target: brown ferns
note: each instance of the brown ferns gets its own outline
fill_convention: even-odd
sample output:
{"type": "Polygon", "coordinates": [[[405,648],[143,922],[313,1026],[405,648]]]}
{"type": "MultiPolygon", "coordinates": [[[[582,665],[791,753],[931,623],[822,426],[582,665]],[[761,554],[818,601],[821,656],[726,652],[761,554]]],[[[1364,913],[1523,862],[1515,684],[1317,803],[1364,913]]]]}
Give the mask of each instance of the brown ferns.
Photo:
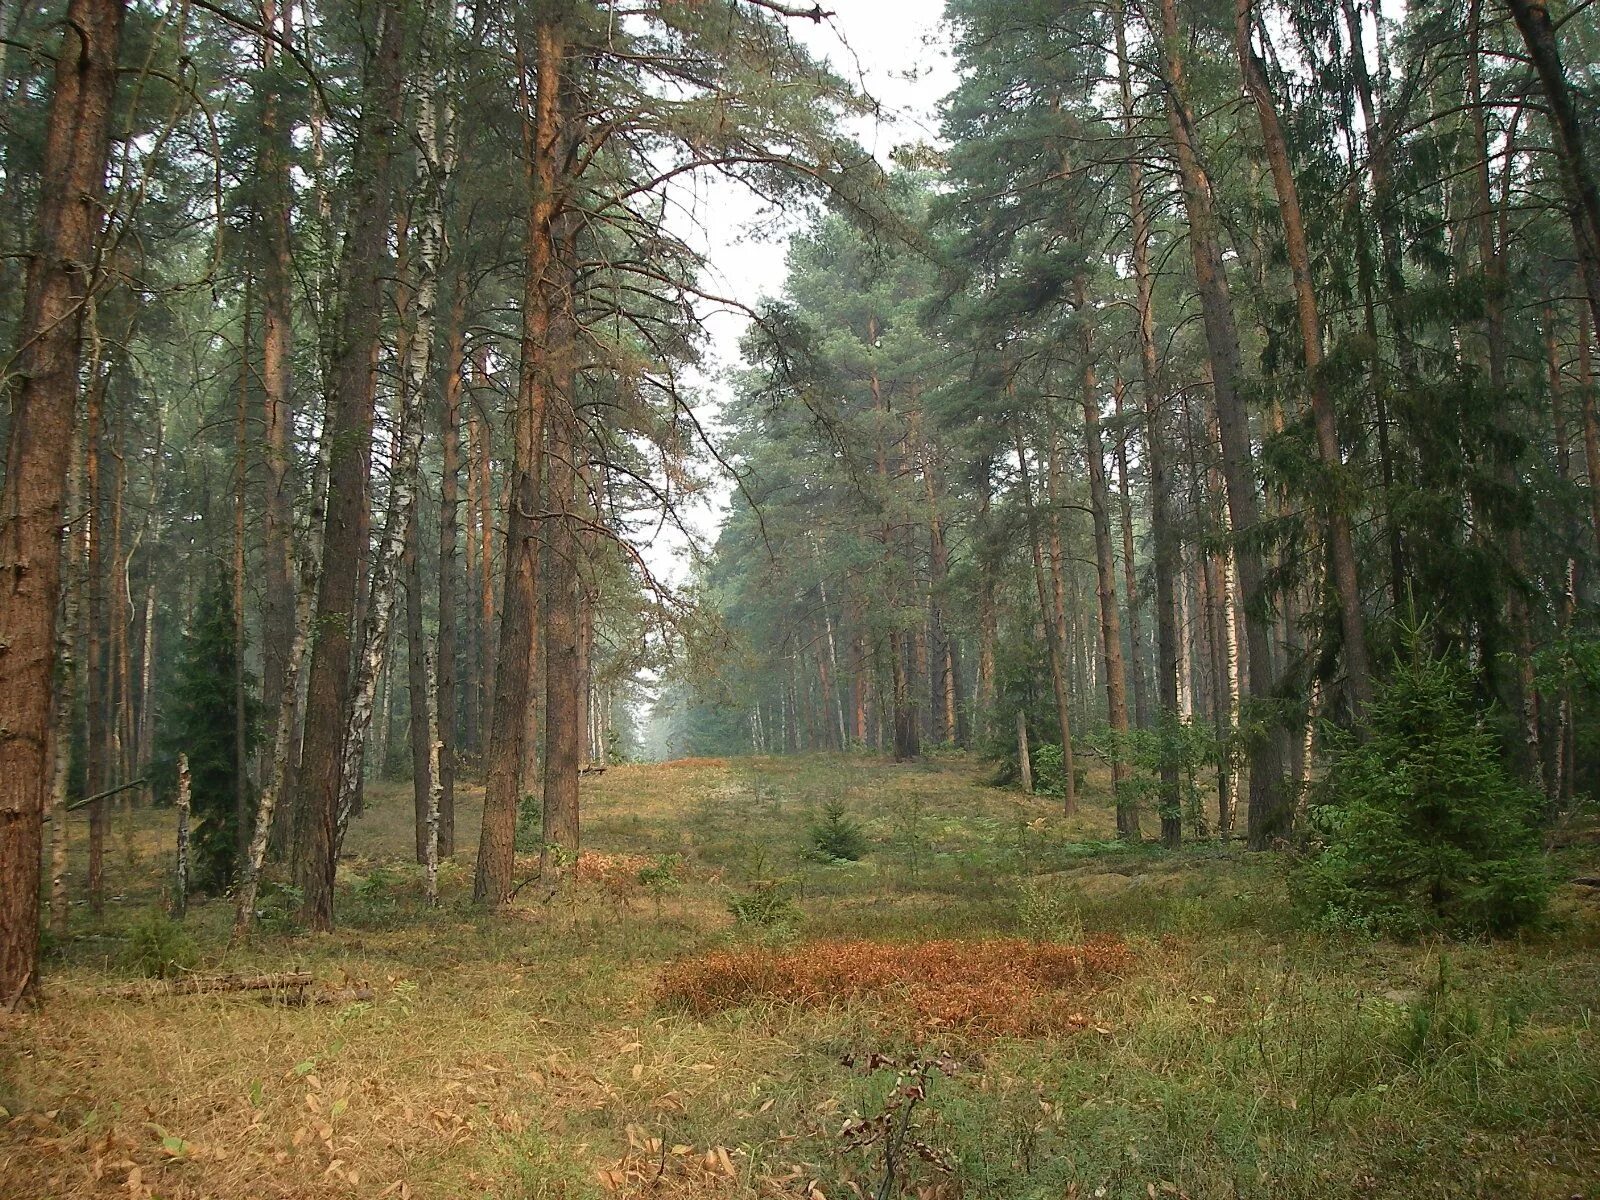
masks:
{"type": "Polygon", "coordinates": [[[657,998],[701,1016],[749,1004],[767,1002],[811,1008],[866,998],[906,1014],[918,1030],[956,1029],[994,1035],[1032,1036],[1089,1024],[1072,1002],[1128,970],[1132,958],[1125,944],[1115,939],[1092,939],[1081,945],[1038,943],[1019,939],[945,940],[916,942],[820,941],[781,951],[755,948],[715,952],[671,966],[658,982],[657,998]]]}

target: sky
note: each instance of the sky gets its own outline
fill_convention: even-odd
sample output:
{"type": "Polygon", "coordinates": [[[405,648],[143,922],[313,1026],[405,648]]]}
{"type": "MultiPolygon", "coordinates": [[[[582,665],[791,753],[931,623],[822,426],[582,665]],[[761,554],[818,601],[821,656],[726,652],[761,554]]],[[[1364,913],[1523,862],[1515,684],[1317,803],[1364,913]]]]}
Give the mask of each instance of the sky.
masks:
{"type": "MultiPolygon", "coordinates": [[[[881,116],[856,120],[846,128],[885,165],[896,146],[918,141],[937,142],[939,101],[956,83],[940,24],[945,0],[833,0],[823,6],[833,12],[824,22],[790,21],[795,38],[880,103],[881,116]]],[[[760,201],[736,183],[705,172],[676,200],[684,209],[677,232],[703,252],[709,265],[700,282],[704,290],[752,307],[783,290],[789,228],[774,228],[760,201]]],[[[710,335],[704,369],[689,377],[690,388],[701,398],[695,409],[702,424],[714,430],[727,387],[724,376],[739,363],[738,343],[748,323],[746,316],[724,307],[703,303],[700,314],[710,335]]],[[[684,583],[690,571],[689,549],[682,535],[665,527],[643,550],[646,562],[663,582],[684,583]]],[[[708,548],[720,525],[730,486],[720,478],[699,503],[686,506],[683,521],[708,548]]]]}

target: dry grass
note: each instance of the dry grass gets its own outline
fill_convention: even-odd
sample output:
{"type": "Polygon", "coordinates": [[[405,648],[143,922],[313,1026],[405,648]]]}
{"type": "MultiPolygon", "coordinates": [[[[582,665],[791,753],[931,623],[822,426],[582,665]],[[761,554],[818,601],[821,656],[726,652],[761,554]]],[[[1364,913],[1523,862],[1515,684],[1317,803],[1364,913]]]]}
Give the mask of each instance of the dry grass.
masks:
{"type": "MultiPolygon", "coordinates": [[[[340,872],[337,933],[315,937],[265,932],[248,949],[226,953],[227,903],[196,903],[186,921],[209,971],[309,971],[328,983],[365,982],[371,1001],[291,1009],[247,994],[114,1000],[101,991],[130,977],[121,960],[128,927],[157,897],[170,855],[170,812],[117,812],[107,854],[110,901],[104,919],[74,908],[71,938],[48,957],[46,1006],[0,1024],[0,1198],[492,1197],[496,1200],[603,1200],[607,1196],[748,1198],[875,1195],[882,1163],[839,1137],[846,1121],[883,1112],[893,1081],[840,1065],[917,1040],[975,1046],[967,1068],[919,1105],[916,1135],[957,1165],[954,1179],[908,1176],[906,1195],[948,1186],[969,1199],[1073,1194],[1135,1200],[1167,1181],[1193,1197],[1443,1196],[1572,1197],[1600,1186],[1600,1066],[1592,1003],[1600,988],[1600,923],[1580,909],[1557,939],[1450,950],[1462,997],[1483,1014],[1482,1031],[1413,1054],[1407,1041],[1439,959],[1437,950],[1340,945],[1296,934],[1283,921],[1281,888],[1268,861],[1203,849],[1171,858],[1102,846],[1113,813],[1095,776],[1081,814],[1067,821],[1051,802],[985,788],[979,768],[950,759],[904,768],[870,759],[827,758],[613,769],[583,782],[588,856],[558,903],[522,902],[510,919],[485,917],[468,902],[480,792],[462,789],[456,857],[442,870],[442,908],[423,905],[407,784],[373,785],[340,872]],[[753,951],[732,927],[727,900],[753,874],[753,851],[797,878],[803,940],[781,951],[753,951]],[[799,857],[819,805],[840,796],[874,839],[866,862],[839,869],[799,857]],[[718,964],[716,1017],[661,1005],[663,980],[718,964]],[[1065,921],[1065,935],[1040,934],[1026,919],[1017,881],[1047,872],[1051,894],[1030,919],[1065,921]],[[638,904],[638,871],[682,854],[677,890],[638,904]],[[1070,1028],[1078,1011],[1105,1032],[1094,1037],[989,1037],[1070,1028]],[[736,989],[779,1001],[742,1005],[736,989]],[[1019,1018],[1038,1003],[1053,1019],[1019,1018]]],[[[82,881],[83,824],[74,824],[74,888],[82,881]]]]}

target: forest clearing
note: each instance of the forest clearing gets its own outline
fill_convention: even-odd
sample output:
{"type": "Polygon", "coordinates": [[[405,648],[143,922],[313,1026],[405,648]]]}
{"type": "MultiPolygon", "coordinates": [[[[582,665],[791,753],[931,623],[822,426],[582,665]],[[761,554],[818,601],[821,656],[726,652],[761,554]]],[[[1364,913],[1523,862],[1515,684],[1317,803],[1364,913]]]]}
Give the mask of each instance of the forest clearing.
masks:
{"type": "Polygon", "coordinates": [[[0,1200],[305,1197],[871,1200],[1197,1200],[1430,1196],[1600,1199],[1600,3],[1561,0],[0,0],[0,1200]]]}
{"type": "MultiPolygon", "coordinates": [[[[500,920],[473,910],[465,860],[443,871],[440,908],[428,908],[410,846],[409,799],[394,787],[377,792],[340,869],[340,930],[311,939],[266,933],[246,950],[226,951],[230,906],[215,901],[190,909],[197,972],[309,972],[324,983],[370,987],[369,1000],[287,1007],[248,993],[125,1000],[104,992],[126,978],[125,937],[157,904],[170,822],[118,813],[109,873],[117,901],[62,949],[43,1016],[4,1030],[0,1193],[9,1197],[136,1196],[835,1197],[879,1194],[887,1167],[884,1137],[848,1132],[888,1110],[898,1076],[938,1062],[896,1143],[898,1184],[915,1196],[1422,1196],[1573,1197],[1600,1187],[1600,1048],[1592,1008],[1600,981],[1600,903],[1578,886],[1562,892],[1562,934],[1494,944],[1397,946],[1304,932],[1287,914],[1280,864],[1218,846],[1173,855],[1117,844],[1105,778],[1093,777],[1079,817],[1063,818],[1052,801],[993,789],[961,758],[909,767],[837,756],[617,767],[584,788],[590,846],[626,865],[549,903],[523,892],[500,920]],[[828,943],[998,939],[1076,944],[1114,938],[1128,951],[1108,972],[1061,985],[1063,1023],[1026,1037],[907,1006],[904,987],[816,1005],[762,999],[696,1015],[661,987],[677,968],[723,955],[799,954],[824,976],[828,943]],[[869,843],[860,861],[840,864],[804,854],[827,805],[840,800],[869,843]],[[763,875],[792,880],[794,924],[738,924],[728,910],[763,875]],[[670,883],[638,873],[672,855],[670,883]]],[[[1600,858],[1592,833],[1586,848],[1564,852],[1569,869],[1593,875],[1600,858]]],[[[966,976],[975,988],[1008,988],[1015,972],[966,976]]]]}

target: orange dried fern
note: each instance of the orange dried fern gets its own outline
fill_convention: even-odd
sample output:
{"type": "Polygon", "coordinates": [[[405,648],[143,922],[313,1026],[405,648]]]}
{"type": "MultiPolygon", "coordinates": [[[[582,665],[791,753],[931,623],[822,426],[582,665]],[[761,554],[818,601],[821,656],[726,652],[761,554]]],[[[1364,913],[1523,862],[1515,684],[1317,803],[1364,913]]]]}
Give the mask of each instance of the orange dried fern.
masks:
{"type": "Polygon", "coordinates": [[[659,1002],[679,1005],[700,1016],[763,1001],[815,1008],[841,1001],[871,999],[905,1013],[919,1029],[958,1028],[980,1033],[1027,1036],[1087,1024],[1073,1005],[1087,993],[1126,972],[1132,961],[1127,945],[1115,939],[1093,939],[1081,945],[1039,943],[1018,939],[942,940],[907,943],[860,941],[820,941],[783,951],[755,948],[715,952],[671,966],[659,979],[656,992],[659,1002]]]}

